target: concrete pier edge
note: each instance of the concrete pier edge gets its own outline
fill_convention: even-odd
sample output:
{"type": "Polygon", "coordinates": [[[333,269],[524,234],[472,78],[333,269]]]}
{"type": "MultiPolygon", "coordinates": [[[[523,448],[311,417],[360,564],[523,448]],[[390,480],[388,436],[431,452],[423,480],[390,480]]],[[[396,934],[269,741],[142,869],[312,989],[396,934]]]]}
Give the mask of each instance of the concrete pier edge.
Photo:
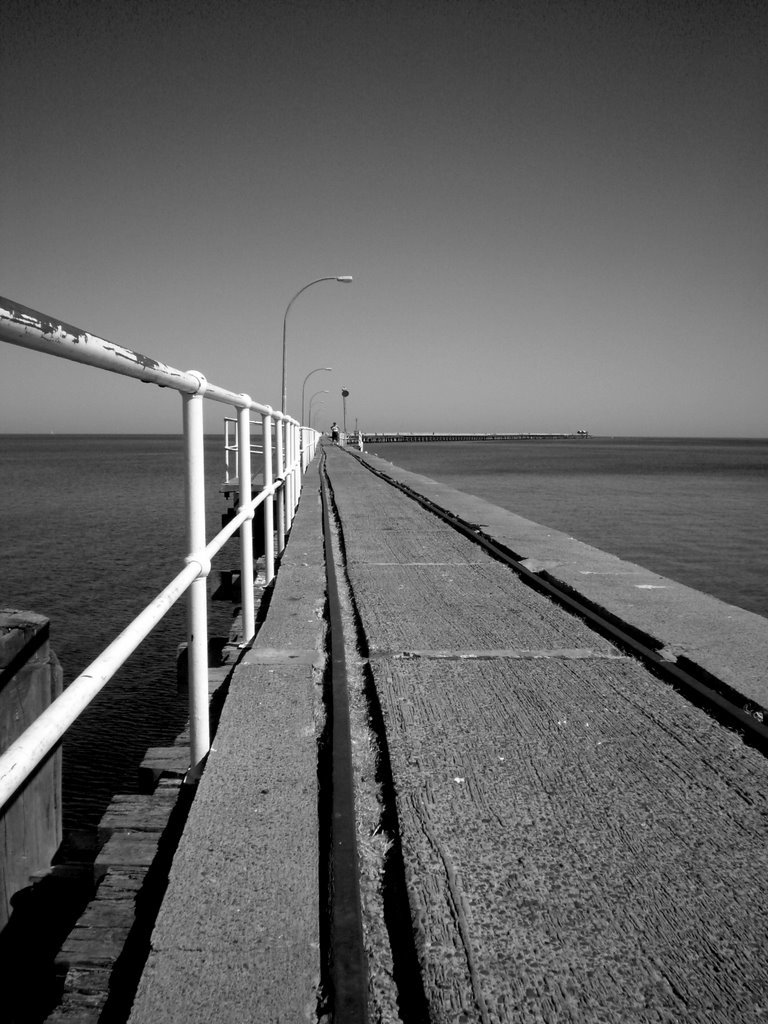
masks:
{"type": "Polygon", "coordinates": [[[130,1015],[130,1024],[184,1022],[315,1019],[321,977],[317,765],[318,697],[325,669],[325,561],[316,472],[314,466],[307,476],[287,548],[277,574],[266,619],[234,669],[217,733],[171,868],[168,889],[152,935],[150,952],[130,1015]],[[258,1007],[253,1005],[255,986],[258,990],[258,1007]]]}

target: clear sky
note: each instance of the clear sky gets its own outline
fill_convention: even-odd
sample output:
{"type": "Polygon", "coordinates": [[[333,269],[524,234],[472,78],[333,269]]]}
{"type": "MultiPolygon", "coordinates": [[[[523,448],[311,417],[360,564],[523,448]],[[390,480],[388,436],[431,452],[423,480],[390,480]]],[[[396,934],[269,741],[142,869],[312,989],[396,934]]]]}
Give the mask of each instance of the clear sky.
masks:
{"type": "MultiPolygon", "coordinates": [[[[768,3],[738,0],[384,1],[157,0],[4,0],[0,6],[0,295],[279,407],[282,320],[291,295],[313,278],[351,273],[354,284],[317,284],[298,299],[288,319],[288,409],[298,416],[303,376],[317,366],[334,367],[308,381],[321,428],[342,417],[341,387],[348,387],[347,422],[365,429],[588,431],[599,434],[768,436],[768,48],[768,3]]],[[[180,432],[180,400],[166,391],[0,344],[0,431],[180,432]]],[[[216,431],[226,410],[215,405],[206,424],[216,431]]]]}

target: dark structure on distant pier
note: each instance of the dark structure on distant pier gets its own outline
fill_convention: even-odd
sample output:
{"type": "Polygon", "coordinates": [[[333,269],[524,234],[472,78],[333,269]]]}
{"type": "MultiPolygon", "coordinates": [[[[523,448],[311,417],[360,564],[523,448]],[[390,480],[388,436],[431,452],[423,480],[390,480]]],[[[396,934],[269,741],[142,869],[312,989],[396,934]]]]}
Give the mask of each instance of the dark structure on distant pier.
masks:
{"type": "Polygon", "coordinates": [[[471,441],[530,440],[549,440],[582,439],[589,437],[589,433],[585,429],[570,433],[540,433],[518,432],[474,433],[446,433],[440,432],[420,433],[382,432],[362,433],[364,443],[422,442],[443,441],[471,441]]]}

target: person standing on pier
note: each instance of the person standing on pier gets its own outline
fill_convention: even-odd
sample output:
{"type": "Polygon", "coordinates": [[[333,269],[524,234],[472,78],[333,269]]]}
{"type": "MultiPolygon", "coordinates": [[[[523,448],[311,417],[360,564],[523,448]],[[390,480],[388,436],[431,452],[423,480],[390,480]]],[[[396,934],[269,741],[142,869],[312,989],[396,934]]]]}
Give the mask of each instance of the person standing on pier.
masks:
{"type": "Polygon", "coordinates": [[[331,437],[334,444],[339,444],[339,429],[338,425],[335,420],[331,426],[331,437]]]}

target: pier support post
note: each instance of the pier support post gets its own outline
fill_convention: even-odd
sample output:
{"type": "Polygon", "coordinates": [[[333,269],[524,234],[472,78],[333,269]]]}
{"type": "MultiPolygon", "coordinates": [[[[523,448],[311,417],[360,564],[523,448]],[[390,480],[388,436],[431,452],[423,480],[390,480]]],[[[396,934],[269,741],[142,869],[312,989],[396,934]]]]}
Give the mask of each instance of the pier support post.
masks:
{"type": "MultiPolygon", "coordinates": [[[[10,900],[14,894],[28,885],[31,874],[48,868],[62,838],[61,775],[61,750],[57,747],[0,810],[0,930],[5,927],[11,913],[10,900]]],[[[0,609],[0,751],[6,750],[21,734],[63,691],[62,672],[58,660],[49,647],[49,619],[31,612],[0,609]]]]}

